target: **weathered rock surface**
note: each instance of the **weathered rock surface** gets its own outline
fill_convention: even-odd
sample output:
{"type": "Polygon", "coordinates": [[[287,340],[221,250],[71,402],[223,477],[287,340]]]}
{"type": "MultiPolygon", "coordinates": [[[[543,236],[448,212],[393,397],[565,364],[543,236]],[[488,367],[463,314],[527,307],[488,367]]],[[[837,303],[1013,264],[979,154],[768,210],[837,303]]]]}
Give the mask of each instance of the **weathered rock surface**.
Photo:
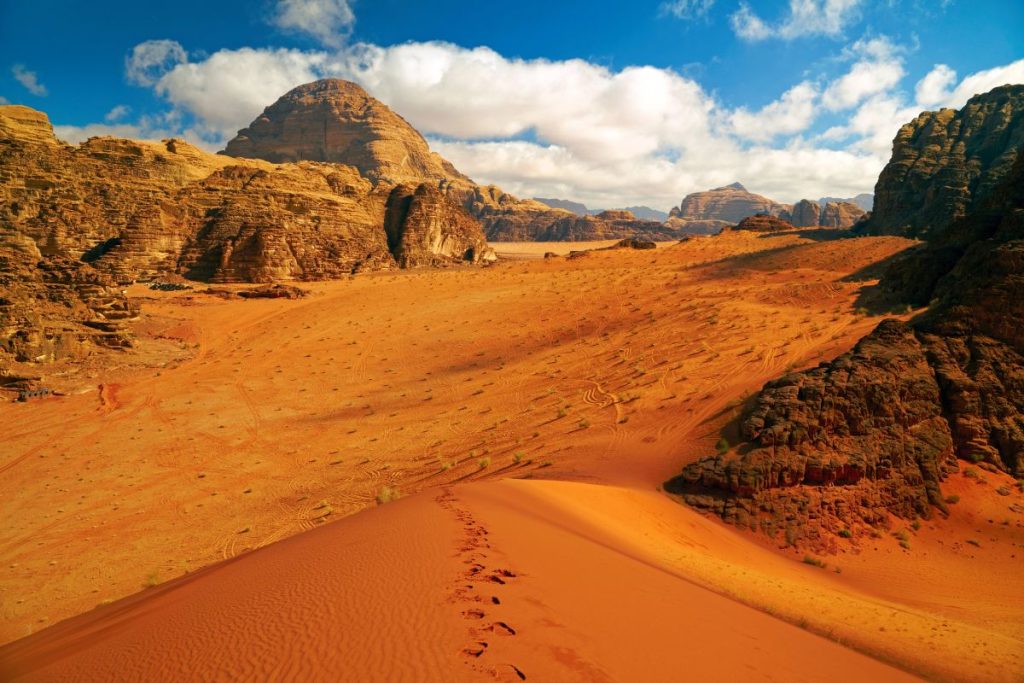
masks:
{"type": "Polygon", "coordinates": [[[1024,141],[1024,85],[1007,85],[971,98],[961,110],[944,109],[933,112],[925,112],[901,128],[894,140],[892,158],[880,175],[876,188],[872,218],[864,229],[871,234],[901,235],[931,239],[949,225],[951,220],[969,214],[1007,175],[1024,141]]]}
{"type": "Polygon", "coordinates": [[[852,228],[867,215],[865,211],[855,204],[848,202],[827,202],[821,209],[818,225],[825,228],[844,229],[852,228]]]}
{"type": "Polygon", "coordinates": [[[129,323],[138,318],[138,307],[127,299],[111,278],[83,262],[57,255],[44,256],[29,237],[0,228],[0,376],[10,374],[5,367],[9,361],[30,362],[51,362],[63,359],[79,359],[89,355],[95,347],[126,348],[133,344],[129,323]]]}
{"type": "Polygon", "coordinates": [[[743,231],[766,232],[779,232],[795,229],[793,225],[779,217],[767,215],[755,215],[742,219],[732,230],[743,231]]]}
{"type": "Polygon", "coordinates": [[[401,185],[392,190],[387,203],[385,218],[385,228],[389,249],[401,267],[410,267],[429,265],[443,265],[461,262],[495,261],[496,256],[483,237],[479,222],[438,190],[426,183],[417,186],[401,185]]]}
{"type": "Polygon", "coordinates": [[[229,156],[262,159],[276,163],[296,162],[304,160],[344,164],[357,168],[360,174],[374,182],[383,181],[395,184],[408,182],[419,183],[427,180],[466,179],[452,165],[430,150],[426,140],[408,123],[388,107],[368,94],[358,85],[341,79],[323,79],[294,88],[264,110],[262,114],[227,144],[224,153],[229,156]]]}
{"type": "MultiPolygon", "coordinates": [[[[884,526],[890,514],[909,519],[944,509],[941,480],[963,460],[983,463],[1024,478],[1024,328],[1018,322],[1024,314],[1024,144],[1020,144],[999,185],[974,202],[969,213],[926,233],[930,241],[893,264],[882,283],[906,300],[933,301],[929,311],[908,324],[886,320],[849,353],[809,371],[791,374],[768,384],[740,425],[745,443],[725,453],[700,459],[667,485],[694,506],[720,514],[729,521],[776,534],[785,529],[787,539],[820,540],[823,535],[863,523],[884,526]]],[[[997,121],[974,120],[977,130],[989,130],[1005,119],[1006,107],[993,107],[986,115],[997,121]]],[[[884,173],[876,189],[887,198],[899,193],[897,176],[884,173]]],[[[925,225],[934,210],[924,203],[920,214],[902,213],[906,225],[925,225]]],[[[906,126],[897,137],[894,160],[904,158],[900,141],[908,137],[906,126]]],[[[1024,123],[1003,131],[1005,139],[1017,139],[1024,123]]],[[[962,150],[962,158],[973,158],[973,150],[962,150]]],[[[946,177],[941,169],[933,169],[933,176],[946,177]]],[[[986,95],[971,102],[994,100],[986,95]]]]}
{"type": "Polygon", "coordinates": [[[821,214],[821,207],[815,202],[805,199],[795,204],[789,214],[788,220],[796,227],[813,227],[819,225],[821,214]]]}
{"type": "Polygon", "coordinates": [[[714,220],[734,224],[749,216],[760,214],[778,215],[784,211],[788,211],[789,207],[762,196],[748,192],[739,182],[733,184],[707,191],[691,193],[684,198],[679,207],[674,207],[670,212],[670,218],[678,218],[685,221],[698,220],[714,220]]]}
{"type": "MultiPolygon", "coordinates": [[[[389,248],[384,226],[386,206],[392,185],[371,182],[350,165],[306,162],[280,165],[207,154],[176,139],[154,143],[95,137],[77,148],[57,142],[43,114],[27,115],[24,107],[1,107],[0,118],[0,220],[30,238],[46,253],[84,260],[122,281],[149,279],[172,273],[215,282],[325,279],[365,269],[394,267],[399,261],[389,248]]],[[[458,210],[436,215],[431,228],[442,237],[406,246],[400,261],[408,266],[448,259],[461,244],[483,255],[483,234],[479,224],[458,210]],[[436,246],[438,253],[423,254],[436,246]]]]}

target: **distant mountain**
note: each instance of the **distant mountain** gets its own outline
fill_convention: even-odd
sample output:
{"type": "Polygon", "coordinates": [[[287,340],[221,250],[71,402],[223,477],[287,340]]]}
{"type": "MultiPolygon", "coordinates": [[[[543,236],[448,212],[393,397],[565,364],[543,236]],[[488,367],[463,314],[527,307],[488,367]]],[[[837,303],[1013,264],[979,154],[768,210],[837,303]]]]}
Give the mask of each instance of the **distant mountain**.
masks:
{"type": "Polygon", "coordinates": [[[820,205],[824,205],[828,203],[840,203],[844,202],[853,204],[865,211],[872,211],[874,202],[874,195],[870,193],[862,193],[850,198],[823,197],[816,201],[820,205]]]}
{"type": "Polygon", "coordinates": [[[633,213],[638,219],[662,222],[668,219],[668,213],[646,206],[632,206],[621,209],[633,213]]]}
{"type": "Polygon", "coordinates": [[[569,200],[553,198],[540,198],[538,197],[533,199],[553,208],[557,208],[570,211],[580,216],[591,215],[599,212],[589,210],[584,204],[569,200]]]}
{"type": "MultiPolygon", "coordinates": [[[[581,203],[570,200],[551,198],[537,198],[533,200],[554,208],[558,208],[570,211],[580,216],[595,216],[601,214],[606,209],[592,209],[581,203]]],[[[636,218],[641,220],[663,222],[668,218],[668,213],[642,205],[610,209],[610,211],[630,211],[636,218]]]]}

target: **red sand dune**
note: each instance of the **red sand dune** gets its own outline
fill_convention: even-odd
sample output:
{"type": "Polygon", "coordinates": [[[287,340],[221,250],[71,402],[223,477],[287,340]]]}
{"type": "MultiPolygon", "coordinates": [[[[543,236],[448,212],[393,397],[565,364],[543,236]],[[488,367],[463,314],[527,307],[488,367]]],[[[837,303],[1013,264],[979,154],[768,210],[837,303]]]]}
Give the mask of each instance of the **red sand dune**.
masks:
{"type": "MultiPolygon", "coordinates": [[[[860,286],[846,276],[909,245],[894,237],[816,242],[794,234],[764,237],[739,233],[641,252],[597,252],[580,259],[520,260],[484,270],[422,271],[307,285],[313,296],[297,301],[237,301],[197,294],[132,291],[145,300],[140,348],[119,367],[55,368],[55,383],[72,394],[22,405],[0,404],[0,513],[8,523],[0,526],[0,672],[28,680],[474,680],[583,680],[890,680],[915,672],[935,680],[1018,681],[1024,666],[1024,582],[1019,580],[1024,495],[994,496],[1005,476],[953,477],[944,487],[962,497],[950,516],[907,531],[910,550],[890,536],[842,542],[825,570],[802,563],[803,553],[701,516],[657,490],[684,463],[708,452],[748,394],[789,367],[807,366],[842,353],[880,320],[854,311],[860,286]],[[373,500],[390,488],[406,497],[378,508],[373,500]]],[[[536,257],[545,246],[529,245],[519,253],[536,257]]]]}

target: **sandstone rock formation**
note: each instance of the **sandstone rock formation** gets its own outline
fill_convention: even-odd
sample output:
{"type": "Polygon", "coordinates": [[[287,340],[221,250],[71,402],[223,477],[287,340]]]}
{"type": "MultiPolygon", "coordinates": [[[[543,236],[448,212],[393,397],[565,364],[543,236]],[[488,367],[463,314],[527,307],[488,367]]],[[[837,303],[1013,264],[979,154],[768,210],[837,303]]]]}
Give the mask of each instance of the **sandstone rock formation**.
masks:
{"type": "Polygon", "coordinates": [[[944,109],[934,112],[925,112],[901,128],[894,141],[892,158],[880,175],[875,192],[875,202],[872,217],[865,229],[868,233],[930,238],[950,224],[950,220],[963,216],[972,211],[1007,175],[1024,141],[1024,85],[1007,85],[971,98],[961,110],[944,109]]]}
{"type": "Polygon", "coordinates": [[[680,206],[672,209],[667,225],[690,234],[713,234],[726,226],[735,225],[747,217],[758,215],[766,215],[778,217],[796,227],[821,227],[846,229],[852,227],[863,217],[865,212],[854,204],[842,201],[820,203],[805,199],[793,205],[784,204],[749,192],[739,183],[704,192],[692,193],[685,198],[680,206]]]}
{"type": "MultiPolygon", "coordinates": [[[[896,262],[882,280],[891,293],[934,302],[929,311],[909,324],[886,320],[851,352],[809,371],[791,374],[768,384],[740,425],[746,444],[688,465],[668,486],[694,506],[716,512],[727,520],[774,534],[784,530],[789,541],[806,536],[813,541],[860,524],[886,525],[889,514],[910,519],[946,509],[940,489],[943,478],[963,459],[1024,477],[1024,333],[1019,321],[1024,313],[1024,143],[1008,154],[1014,159],[998,185],[974,201],[969,213],[926,232],[931,241],[896,262]]],[[[1006,120],[1007,109],[995,107],[972,124],[979,130],[991,130],[1006,120]]],[[[920,215],[899,211],[900,226],[925,225],[934,212],[930,204],[922,204],[920,215]]],[[[881,177],[877,189],[887,199],[900,193],[898,176],[890,171],[881,177]]],[[[973,99],[963,116],[975,116],[981,102],[1006,101],[1003,88],[973,99]]],[[[893,164],[907,157],[902,145],[919,137],[904,127],[896,139],[893,164]]],[[[962,196],[956,188],[944,184],[931,194],[943,203],[944,192],[962,196]]],[[[1004,139],[1019,139],[1024,123],[1004,130],[1004,139]]],[[[916,120],[930,130],[935,119],[924,114],[916,120]]],[[[930,168],[932,177],[953,177],[940,168],[930,168]]],[[[958,158],[975,158],[970,146],[959,151],[958,158]]],[[[961,115],[954,112],[941,118],[951,120],[961,115]]],[[[983,137],[976,144],[989,148],[983,137]]]]}
{"type": "Polygon", "coordinates": [[[650,234],[652,226],[638,224],[632,227],[621,219],[592,217],[573,224],[574,211],[549,206],[539,201],[518,199],[493,186],[479,186],[438,155],[430,151],[426,141],[408,122],[354,83],[336,79],[326,79],[297,87],[283,96],[227,144],[224,154],[280,162],[305,160],[346,164],[355,168],[375,186],[387,186],[387,192],[396,185],[428,185],[438,190],[452,202],[465,208],[472,217],[480,221],[487,239],[498,241],[596,240],[631,236],[638,230],[650,234]]]}
{"type": "MultiPolygon", "coordinates": [[[[349,165],[306,162],[279,165],[207,154],[176,139],[155,143],[96,137],[76,148],[56,141],[44,115],[19,107],[1,107],[0,118],[0,221],[32,239],[43,253],[82,259],[122,281],[150,279],[169,273],[218,282],[333,278],[363,269],[392,267],[399,262],[390,250],[384,225],[386,206],[392,185],[373,183],[349,165]]],[[[434,221],[431,228],[442,238],[405,244],[400,261],[404,266],[453,260],[455,254],[484,254],[482,229],[453,205],[451,211],[434,213],[452,224],[434,221]]]]}
{"type": "Polygon", "coordinates": [[[855,204],[848,202],[828,202],[822,207],[818,225],[825,228],[848,229],[856,225],[860,220],[866,216],[866,212],[855,204]]]}
{"type": "Polygon", "coordinates": [[[685,221],[698,220],[711,220],[724,221],[729,224],[735,224],[747,217],[758,214],[778,215],[789,208],[785,205],[780,204],[760,195],[749,193],[740,182],[708,191],[691,193],[684,198],[679,207],[674,207],[670,212],[670,218],[678,218],[685,221]]]}
{"type": "Polygon", "coordinates": [[[779,217],[767,215],[755,215],[742,219],[732,230],[762,232],[780,232],[794,229],[793,225],[779,217]]]}
{"type": "Polygon", "coordinates": [[[385,218],[385,228],[389,249],[401,267],[435,265],[463,261],[474,262],[495,260],[496,256],[483,238],[479,223],[460,206],[453,203],[438,190],[426,183],[417,186],[401,185],[392,190],[387,203],[385,218]]]}
{"type": "Polygon", "coordinates": [[[80,359],[90,354],[95,347],[126,348],[133,344],[129,323],[138,318],[138,307],[124,296],[110,277],[77,260],[58,255],[44,256],[29,237],[5,229],[0,231],[0,368],[12,360],[22,362],[51,362],[64,359],[80,359]]]}
{"type": "Polygon", "coordinates": [[[821,207],[815,202],[804,199],[794,205],[791,211],[789,211],[789,221],[796,227],[811,227],[818,226],[821,218],[821,207]]]}
{"type": "Polygon", "coordinates": [[[370,96],[356,84],[338,79],[323,79],[294,88],[282,96],[228,143],[223,153],[229,156],[262,159],[276,163],[294,162],[305,160],[343,164],[354,167],[365,177],[375,182],[384,180],[391,183],[420,182],[427,180],[466,179],[450,164],[429,149],[428,144],[416,130],[387,106],[370,96]]]}

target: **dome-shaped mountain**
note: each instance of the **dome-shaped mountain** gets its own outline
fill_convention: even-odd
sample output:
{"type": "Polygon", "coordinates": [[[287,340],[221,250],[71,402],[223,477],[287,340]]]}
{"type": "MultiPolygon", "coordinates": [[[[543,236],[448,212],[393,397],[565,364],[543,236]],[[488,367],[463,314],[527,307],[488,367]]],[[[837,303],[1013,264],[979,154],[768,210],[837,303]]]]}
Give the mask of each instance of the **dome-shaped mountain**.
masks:
{"type": "Polygon", "coordinates": [[[223,153],[230,156],[262,159],[276,163],[294,162],[302,160],[342,163],[356,168],[370,180],[396,183],[451,179],[468,180],[449,163],[431,151],[425,139],[408,122],[356,84],[341,79],[324,79],[296,87],[281,97],[228,143],[223,153]]]}

